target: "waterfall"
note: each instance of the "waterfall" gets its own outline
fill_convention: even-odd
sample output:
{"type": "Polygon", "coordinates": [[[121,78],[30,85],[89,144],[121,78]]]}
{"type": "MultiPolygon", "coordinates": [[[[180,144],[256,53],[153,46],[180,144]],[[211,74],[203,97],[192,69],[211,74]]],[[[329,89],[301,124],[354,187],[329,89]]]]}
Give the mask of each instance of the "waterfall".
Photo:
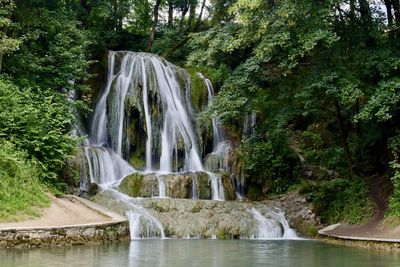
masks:
{"type": "Polygon", "coordinates": [[[83,149],[85,149],[85,154],[89,167],[89,173],[91,178],[91,182],[94,183],[101,184],[99,185],[111,184],[123,177],[124,177],[135,170],[117,154],[110,150],[104,147],[87,146],[83,149]]]}
{"type": "Polygon", "coordinates": [[[140,200],[135,199],[128,196],[114,189],[109,187],[105,187],[105,190],[116,200],[124,205],[126,210],[125,214],[129,221],[130,233],[131,239],[152,238],[158,237],[164,240],[165,236],[162,224],[152,215],[144,208],[140,204],[140,200]]]}
{"type": "MultiPolygon", "coordinates": [[[[137,171],[131,164],[131,157],[139,157],[144,163],[139,169],[147,173],[155,173],[158,178],[159,192],[158,197],[167,197],[167,182],[162,175],[177,172],[188,172],[204,171],[198,149],[198,140],[194,130],[194,111],[191,105],[191,82],[189,74],[184,70],[179,68],[155,55],[144,53],[136,53],[123,51],[119,52],[110,51],[108,55],[108,65],[107,82],[100,94],[94,109],[88,139],[83,142],[85,161],[82,165],[85,171],[81,179],[98,184],[105,190],[114,190],[125,176],[137,171]]],[[[125,215],[129,218],[133,238],[155,236],[154,231],[162,232],[162,226],[153,218],[137,205],[130,206],[125,215]]],[[[208,172],[212,189],[212,200],[224,200],[224,191],[220,177],[208,172]]],[[[219,119],[212,119],[214,134],[214,142],[215,150],[224,138],[219,119]]],[[[207,86],[209,106],[211,104],[214,92],[210,81],[203,76],[207,86]]],[[[193,187],[192,198],[198,198],[197,181],[193,181],[193,187]]],[[[115,196],[121,201],[131,202],[117,193],[115,196]]]]}
{"type": "Polygon", "coordinates": [[[96,105],[92,122],[91,137],[94,143],[99,146],[107,144],[116,154],[127,159],[132,148],[137,149],[138,140],[134,140],[128,135],[130,124],[129,118],[126,118],[132,109],[138,110],[140,114],[138,118],[139,126],[146,136],[145,153],[145,171],[157,171],[157,165],[160,171],[166,173],[178,170],[179,165],[183,171],[199,171],[203,170],[200,157],[197,148],[197,139],[193,130],[192,119],[189,115],[188,104],[184,94],[188,86],[188,74],[184,71],[154,55],[144,53],[122,52],[114,52],[110,51],[109,60],[108,81],[96,105]],[[184,164],[180,166],[177,153],[183,150],[184,164]],[[161,148],[155,145],[161,143],[161,148]],[[120,65],[115,63],[120,61],[120,65]]]}
{"type": "Polygon", "coordinates": [[[154,55],[144,53],[122,52],[110,51],[108,57],[109,66],[106,85],[101,94],[96,104],[93,115],[89,139],[85,147],[85,153],[89,165],[91,181],[98,183],[111,183],[136,170],[127,161],[133,148],[139,150],[140,140],[134,138],[129,133],[134,130],[145,134],[146,138],[144,153],[145,163],[145,171],[149,172],[170,173],[174,171],[202,171],[203,167],[197,148],[197,138],[193,130],[192,119],[189,115],[190,106],[187,93],[190,87],[190,79],[188,73],[154,55]],[[139,129],[131,129],[131,110],[137,110],[139,114],[137,119],[139,129]],[[183,164],[180,161],[180,155],[184,156],[183,164]]]}
{"type": "MultiPolygon", "coordinates": [[[[222,129],[220,120],[218,116],[213,116],[212,118],[213,138],[213,150],[215,151],[217,150],[219,145],[225,140],[225,137],[222,129]]],[[[209,107],[212,105],[214,96],[214,90],[211,81],[204,76],[203,74],[199,73],[198,72],[199,77],[204,80],[205,84],[207,88],[208,95],[207,100],[208,98],[207,106],[209,107]]]]}
{"type": "Polygon", "coordinates": [[[211,179],[212,197],[213,200],[223,200],[225,199],[224,194],[224,190],[221,179],[216,175],[214,173],[208,172],[208,174],[211,179]]]}
{"type": "Polygon", "coordinates": [[[284,216],[283,212],[276,212],[269,210],[266,216],[268,217],[263,216],[257,209],[253,208],[248,211],[252,214],[256,222],[255,238],[262,239],[275,239],[279,238],[288,239],[294,239],[298,238],[294,230],[289,227],[289,224],[284,216]]]}
{"type": "MultiPolygon", "coordinates": [[[[129,220],[132,239],[145,238],[165,237],[163,226],[151,212],[151,206],[146,206],[138,196],[165,198],[170,197],[187,197],[218,200],[232,199],[233,186],[225,174],[215,174],[220,168],[230,172],[228,164],[231,145],[226,138],[219,117],[212,117],[213,141],[213,152],[208,155],[213,158],[203,166],[198,148],[199,142],[195,129],[195,111],[191,105],[191,80],[188,72],[155,55],[145,53],[121,52],[110,51],[108,57],[108,68],[107,81],[97,100],[93,113],[88,138],[83,141],[83,154],[81,172],[81,188],[85,189],[88,181],[100,185],[103,193],[120,206],[129,220]],[[130,193],[125,187],[144,189],[139,193],[132,193],[133,198],[120,192],[130,193]],[[123,179],[134,172],[143,172],[135,174],[123,179]],[[158,194],[153,194],[157,189],[158,182],[158,194]],[[173,194],[178,190],[181,194],[173,194]]],[[[254,235],[258,238],[291,238],[296,237],[282,213],[270,211],[264,216],[255,209],[249,210],[257,224],[254,235]]],[[[212,105],[214,90],[210,81],[201,74],[197,74],[202,78],[207,89],[207,106],[212,105]]],[[[251,129],[255,126],[255,114],[247,119],[251,129]]],[[[187,236],[201,236],[191,234],[188,228],[187,236]]],[[[224,202],[216,202],[222,206],[224,202]]]]}

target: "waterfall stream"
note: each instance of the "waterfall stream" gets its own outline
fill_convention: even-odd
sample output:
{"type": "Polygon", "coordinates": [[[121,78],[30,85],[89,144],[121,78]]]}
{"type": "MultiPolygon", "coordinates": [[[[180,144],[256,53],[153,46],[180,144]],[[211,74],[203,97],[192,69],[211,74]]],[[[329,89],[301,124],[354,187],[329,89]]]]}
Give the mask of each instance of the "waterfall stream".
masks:
{"type": "MultiPolygon", "coordinates": [[[[155,55],[122,51],[118,52],[110,51],[108,57],[108,67],[107,82],[95,105],[88,139],[83,143],[86,162],[81,163],[86,173],[82,177],[101,186],[104,191],[110,191],[112,196],[124,205],[126,209],[125,214],[130,222],[131,238],[165,237],[162,224],[155,217],[132,198],[118,191],[118,187],[124,178],[133,173],[152,175],[158,184],[158,194],[151,197],[168,198],[170,175],[203,172],[209,179],[211,199],[223,201],[225,197],[223,182],[220,177],[204,166],[198,148],[199,142],[195,125],[195,114],[191,104],[191,80],[188,72],[155,55]]],[[[229,170],[227,157],[230,147],[218,117],[214,117],[212,121],[213,137],[213,154],[221,158],[218,168],[229,170]]],[[[256,209],[251,211],[261,232],[256,237],[264,238],[272,231],[276,237],[278,228],[271,229],[266,226],[271,222],[262,219],[256,209]],[[261,229],[266,229],[264,234],[261,229]]],[[[192,178],[190,185],[192,199],[200,198],[200,182],[197,175],[185,175],[192,178]]],[[[207,89],[207,105],[212,105],[214,90],[210,81],[201,74],[197,74],[202,78],[207,89]]],[[[284,228],[289,226],[276,215],[271,221],[284,228]]]]}

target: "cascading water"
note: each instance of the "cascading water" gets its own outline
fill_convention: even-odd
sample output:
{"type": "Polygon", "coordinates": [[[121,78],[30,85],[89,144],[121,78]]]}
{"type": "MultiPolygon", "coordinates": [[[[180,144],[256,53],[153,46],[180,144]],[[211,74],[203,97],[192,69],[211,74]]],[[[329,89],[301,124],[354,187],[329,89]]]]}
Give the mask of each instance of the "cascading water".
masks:
{"type": "MultiPolygon", "coordinates": [[[[190,79],[188,73],[154,55],[142,53],[122,52],[116,52],[110,51],[108,57],[109,66],[108,70],[107,83],[96,104],[91,125],[89,139],[84,142],[85,162],[91,182],[99,184],[105,189],[109,189],[117,182],[129,174],[136,171],[127,161],[130,157],[131,150],[139,151],[139,141],[131,131],[136,131],[146,136],[144,151],[145,164],[143,170],[148,173],[157,172],[159,187],[159,197],[166,197],[166,181],[159,174],[166,174],[176,171],[204,171],[197,148],[198,140],[193,130],[192,121],[193,110],[190,103],[190,79]],[[132,120],[136,120],[136,128],[132,129],[132,120]],[[131,112],[136,112],[136,118],[131,117],[131,112]]],[[[212,188],[212,198],[216,200],[224,200],[220,178],[210,173],[210,179],[212,188]]],[[[135,225],[145,216],[143,212],[138,213],[136,207],[127,213],[133,228],[138,229],[135,225]]],[[[218,132],[215,136],[217,143],[222,135],[218,132]]],[[[197,198],[197,192],[192,192],[193,197],[197,198]]],[[[195,190],[195,181],[192,188],[195,190]]],[[[132,231],[133,236],[138,236],[132,231]]]]}
{"type": "Polygon", "coordinates": [[[268,218],[263,216],[257,209],[253,208],[249,212],[253,215],[256,222],[256,231],[254,237],[258,239],[275,239],[279,238],[290,239],[294,239],[298,238],[295,232],[290,228],[288,223],[284,216],[283,212],[277,212],[271,211],[273,210],[268,211],[268,218]]]}
{"type": "MultiPolygon", "coordinates": [[[[205,172],[197,147],[199,142],[194,130],[194,110],[191,106],[191,86],[190,77],[188,73],[157,56],[145,53],[115,52],[110,51],[108,58],[109,66],[107,83],[100,95],[94,110],[89,137],[83,144],[86,161],[82,163],[85,174],[81,177],[90,177],[90,181],[99,185],[115,200],[123,204],[130,224],[132,238],[164,237],[163,225],[146,209],[142,207],[139,199],[130,197],[120,192],[117,188],[127,175],[142,170],[140,174],[152,176],[158,185],[159,194],[150,195],[162,198],[168,197],[171,185],[177,188],[184,188],[170,183],[173,176],[178,177],[175,172],[180,172],[181,177],[191,177],[192,198],[197,199],[205,195],[203,175],[208,176],[211,193],[205,199],[225,200],[223,183],[220,177],[212,172],[205,172]],[[194,176],[194,172],[201,173],[194,176]]],[[[227,153],[231,147],[225,137],[218,118],[213,118],[213,155],[222,156],[219,167],[229,171],[227,153]]],[[[200,74],[207,88],[208,96],[208,105],[211,105],[214,92],[210,81],[200,74]]],[[[255,211],[251,211],[256,221],[261,218],[255,211]]],[[[285,221],[274,222],[285,228],[285,221]]]]}
{"type": "Polygon", "coordinates": [[[132,129],[126,114],[133,110],[138,110],[140,114],[136,119],[143,123],[143,131],[146,136],[145,153],[145,171],[158,171],[169,173],[180,168],[183,171],[199,171],[203,169],[197,149],[197,139],[194,133],[191,119],[188,114],[186,99],[182,96],[189,85],[184,81],[188,74],[182,70],[154,55],[142,53],[122,52],[109,52],[109,63],[108,82],[96,106],[94,114],[91,137],[96,145],[101,145],[109,143],[113,151],[124,158],[128,158],[131,148],[136,149],[135,145],[137,141],[128,134],[132,129]],[[178,151],[182,151],[184,155],[184,164],[177,163],[178,151]],[[122,61],[117,65],[118,60],[122,61]]]}
{"type": "MultiPolygon", "coordinates": [[[[220,120],[218,116],[214,116],[212,117],[213,139],[213,150],[216,151],[218,146],[224,141],[225,141],[225,137],[221,124],[220,120]]],[[[214,90],[211,81],[205,77],[204,78],[204,74],[198,73],[199,77],[204,80],[205,83],[207,88],[208,95],[207,99],[208,101],[206,105],[210,107],[213,103],[214,94],[214,90]]]]}
{"type": "MultiPolygon", "coordinates": [[[[211,160],[206,161],[206,169],[209,171],[217,171],[221,169],[230,172],[228,165],[229,158],[229,154],[231,147],[230,143],[226,139],[224,132],[221,125],[220,118],[217,116],[212,116],[213,142],[213,150],[210,154],[211,160]]],[[[221,181],[216,175],[210,174],[212,185],[213,183],[213,199],[224,199],[223,190],[222,186],[221,181]]],[[[214,94],[214,89],[210,80],[205,77],[202,73],[198,73],[198,75],[204,82],[207,88],[208,97],[207,98],[207,106],[210,107],[213,103],[214,94]]]]}

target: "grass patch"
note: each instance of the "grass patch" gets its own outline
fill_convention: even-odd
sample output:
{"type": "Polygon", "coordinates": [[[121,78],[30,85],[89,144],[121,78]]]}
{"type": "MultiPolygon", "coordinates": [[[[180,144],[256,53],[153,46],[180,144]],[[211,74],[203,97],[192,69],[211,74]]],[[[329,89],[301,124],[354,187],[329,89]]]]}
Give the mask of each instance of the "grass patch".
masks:
{"type": "Polygon", "coordinates": [[[50,202],[48,197],[45,192],[45,186],[39,182],[40,169],[38,163],[34,160],[29,160],[25,152],[16,150],[15,146],[9,142],[0,139],[0,221],[5,222],[16,221],[28,218],[37,217],[40,215],[41,208],[49,206],[50,202]]]}

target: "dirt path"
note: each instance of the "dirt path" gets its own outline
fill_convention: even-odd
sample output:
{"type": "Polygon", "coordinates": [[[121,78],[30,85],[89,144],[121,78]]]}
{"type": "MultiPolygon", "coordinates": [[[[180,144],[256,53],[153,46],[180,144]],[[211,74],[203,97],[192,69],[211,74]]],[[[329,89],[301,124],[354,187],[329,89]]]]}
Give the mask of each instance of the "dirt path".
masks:
{"type": "Polygon", "coordinates": [[[375,209],[374,216],[365,224],[354,225],[346,224],[346,223],[333,226],[323,229],[323,233],[330,235],[337,236],[360,237],[371,238],[394,239],[400,239],[400,221],[398,227],[392,228],[383,226],[382,222],[384,219],[384,215],[387,208],[388,198],[391,192],[390,181],[381,176],[374,175],[366,178],[366,182],[368,186],[370,198],[375,204],[376,208],[375,209]]]}
{"type": "Polygon", "coordinates": [[[10,223],[0,223],[0,229],[5,228],[15,228],[46,227],[63,226],[85,224],[100,223],[112,221],[112,218],[106,215],[106,213],[99,212],[94,209],[87,207],[89,206],[82,203],[86,200],[79,201],[76,197],[70,196],[58,198],[53,196],[50,196],[52,203],[50,207],[44,210],[43,214],[40,218],[10,223]]]}

